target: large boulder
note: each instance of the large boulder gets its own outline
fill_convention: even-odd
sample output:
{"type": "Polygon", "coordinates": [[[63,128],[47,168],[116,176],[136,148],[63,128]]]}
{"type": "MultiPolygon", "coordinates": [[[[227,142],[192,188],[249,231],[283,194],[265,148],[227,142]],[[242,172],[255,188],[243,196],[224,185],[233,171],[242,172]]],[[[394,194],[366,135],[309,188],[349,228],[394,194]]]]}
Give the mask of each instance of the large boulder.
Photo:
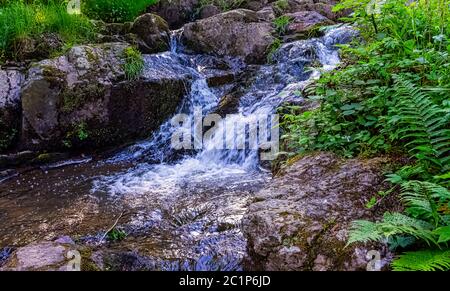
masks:
{"type": "Polygon", "coordinates": [[[386,209],[394,210],[395,197],[389,198],[372,209],[364,207],[373,195],[385,188],[383,171],[389,164],[389,160],[382,158],[367,160],[343,160],[330,153],[319,153],[300,158],[286,169],[267,186],[258,193],[243,220],[243,231],[248,243],[248,259],[245,268],[253,270],[365,270],[371,257],[369,251],[379,252],[381,257],[381,265],[385,265],[391,257],[385,245],[353,245],[346,247],[349,227],[352,221],[360,219],[378,219],[386,209]]]}
{"type": "Polygon", "coordinates": [[[130,31],[138,36],[138,41],[139,49],[144,53],[150,54],[169,50],[169,36],[170,32],[169,27],[166,21],[158,15],[147,13],[137,18],[133,24],[130,31]]]}
{"type": "Polygon", "coordinates": [[[190,79],[190,74],[182,70],[177,61],[162,57],[162,61],[153,61],[158,55],[145,56],[145,68],[141,76],[133,80],[126,79],[124,69],[124,50],[130,46],[125,43],[108,43],[94,46],[75,46],[66,55],[34,64],[30,70],[22,91],[22,108],[23,120],[21,142],[21,149],[41,150],[46,149],[55,150],[71,148],[113,146],[132,139],[146,137],[175,111],[186,92],[186,84],[190,79]]]}
{"type": "Polygon", "coordinates": [[[176,29],[182,27],[186,23],[192,21],[197,10],[199,0],[160,0],[157,4],[150,6],[148,11],[156,14],[160,16],[165,19],[168,23],[171,29],[176,29]]]}
{"type": "Polygon", "coordinates": [[[261,21],[256,12],[244,9],[238,9],[223,13],[185,25],[182,37],[182,41],[187,48],[196,52],[211,53],[221,56],[231,56],[240,57],[248,63],[259,63],[264,61],[268,52],[268,47],[273,43],[274,38],[271,34],[273,29],[271,23],[267,22],[261,21]]]}
{"type": "Polygon", "coordinates": [[[0,70],[0,153],[12,146],[12,145],[15,140],[20,129],[21,116],[20,93],[21,87],[24,80],[24,75],[17,70],[10,69],[12,70],[0,70]]]}

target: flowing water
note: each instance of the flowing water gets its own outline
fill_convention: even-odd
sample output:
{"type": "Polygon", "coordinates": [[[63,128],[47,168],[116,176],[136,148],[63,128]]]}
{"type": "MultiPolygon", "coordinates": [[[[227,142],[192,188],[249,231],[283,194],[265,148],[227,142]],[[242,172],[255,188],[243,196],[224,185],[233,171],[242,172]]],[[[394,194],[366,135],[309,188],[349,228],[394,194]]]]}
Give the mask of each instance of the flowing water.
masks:
{"type": "MultiPolygon", "coordinates": [[[[121,261],[130,261],[129,257],[134,258],[133,267],[156,270],[241,270],[247,244],[238,226],[255,192],[271,181],[271,175],[260,167],[259,150],[218,150],[218,142],[224,142],[216,139],[206,140],[201,150],[180,153],[173,150],[170,141],[175,129],[168,120],[150,139],[137,143],[106,159],[93,161],[89,159],[52,165],[25,172],[0,183],[0,247],[15,247],[36,241],[68,235],[74,238],[78,244],[90,246],[97,252],[107,253],[121,261]],[[116,227],[127,233],[125,239],[115,242],[107,242],[104,238],[104,233],[117,222],[116,227]]],[[[330,30],[323,38],[295,42],[284,45],[274,56],[275,64],[259,66],[254,77],[240,100],[238,112],[217,127],[220,131],[228,122],[249,121],[255,116],[274,113],[277,107],[284,102],[302,98],[293,93],[302,88],[310,79],[318,77],[319,71],[306,69],[312,62],[319,61],[325,71],[334,68],[339,60],[336,44],[347,42],[356,34],[346,26],[330,30]]],[[[146,68],[144,74],[149,77],[168,72],[190,75],[191,81],[189,92],[177,111],[185,114],[194,126],[196,109],[201,108],[201,114],[213,113],[221,97],[230,87],[209,88],[201,64],[211,56],[183,54],[183,49],[179,47],[174,33],[171,52],[145,56],[146,68]]],[[[222,60],[236,72],[246,70],[245,65],[237,59],[226,58],[222,60]]]]}

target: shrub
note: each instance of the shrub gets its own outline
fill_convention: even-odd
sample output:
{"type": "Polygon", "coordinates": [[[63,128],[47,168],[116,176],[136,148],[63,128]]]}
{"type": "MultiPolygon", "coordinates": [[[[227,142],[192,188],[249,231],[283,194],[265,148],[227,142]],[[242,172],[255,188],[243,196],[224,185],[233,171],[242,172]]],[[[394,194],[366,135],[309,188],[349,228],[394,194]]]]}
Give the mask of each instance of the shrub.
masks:
{"type": "Polygon", "coordinates": [[[96,19],[102,20],[106,22],[121,22],[132,21],[149,6],[154,4],[159,0],[84,0],[82,3],[82,12],[89,17],[96,19]]]}

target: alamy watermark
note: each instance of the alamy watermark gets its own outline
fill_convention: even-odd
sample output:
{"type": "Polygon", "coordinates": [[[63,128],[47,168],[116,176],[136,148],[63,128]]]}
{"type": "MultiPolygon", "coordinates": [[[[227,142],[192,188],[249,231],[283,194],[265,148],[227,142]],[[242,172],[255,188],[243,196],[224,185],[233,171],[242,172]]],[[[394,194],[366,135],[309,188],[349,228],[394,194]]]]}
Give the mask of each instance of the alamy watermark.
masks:
{"type": "Polygon", "coordinates": [[[230,114],[223,118],[218,114],[210,114],[203,116],[201,107],[195,107],[193,116],[185,114],[177,114],[171,120],[171,124],[175,129],[171,138],[171,147],[177,150],[256,150],[260,151],[260,160],[274,160],[279,152],[279,116],[276,114],[257,114],[244,116],[240,114],[230,114]]]}
{"type": "Polygon", "coordinates": [[[70,14],[81,14],[81,0],[70,0],[67,5],[67,13],[70,14]]]}
{"type": "Polygon", "coordinates": [[[369,271],[380,271],[382,267],[381,255],[379,251],[374,250],[370,250],[366,255],[366,259],[369,260],[368,265],[367,263],[366,270],[369,271]]]}
{"type": "Polygon", "coordinates": [[[66,266],[66,271],[81,271],[81,255],[79,251],[75,250],[70,250],[66,253],[66,257],[68,260],[68,262],[66,266]]]}

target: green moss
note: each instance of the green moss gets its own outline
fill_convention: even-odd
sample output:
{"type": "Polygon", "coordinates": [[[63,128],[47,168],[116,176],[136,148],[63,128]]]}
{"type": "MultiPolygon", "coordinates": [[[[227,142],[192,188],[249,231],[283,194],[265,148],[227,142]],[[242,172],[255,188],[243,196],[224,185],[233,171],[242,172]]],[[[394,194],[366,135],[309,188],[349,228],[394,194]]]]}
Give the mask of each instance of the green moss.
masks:
{"type": "Polygon", "coordinates": [[[67,113],[72,112],[77,109],[83,106],[87,101],[102,99],[105,93],[105,89],[102,85],[96,84],[87,84],[87,85],[73,89],[67,89],[62,93],[63,99],[62,110],[67,113]]]}
{"type": "Polygon", "coordinates": [[[87,59],[91,64],[95,64],[99,62],[99,56],[93,52],[93,49],[89,47],[86,47],[85,50],[87,59]]]}
{"type": "Polygon", "coordinates": [[[65,73],[53,66],[45,65],[43,66],[42,67],[42,74],[45,80],[51,85],[57,86],[57,85],[61,84],[61,82],[65,77],[65,73]]]}

